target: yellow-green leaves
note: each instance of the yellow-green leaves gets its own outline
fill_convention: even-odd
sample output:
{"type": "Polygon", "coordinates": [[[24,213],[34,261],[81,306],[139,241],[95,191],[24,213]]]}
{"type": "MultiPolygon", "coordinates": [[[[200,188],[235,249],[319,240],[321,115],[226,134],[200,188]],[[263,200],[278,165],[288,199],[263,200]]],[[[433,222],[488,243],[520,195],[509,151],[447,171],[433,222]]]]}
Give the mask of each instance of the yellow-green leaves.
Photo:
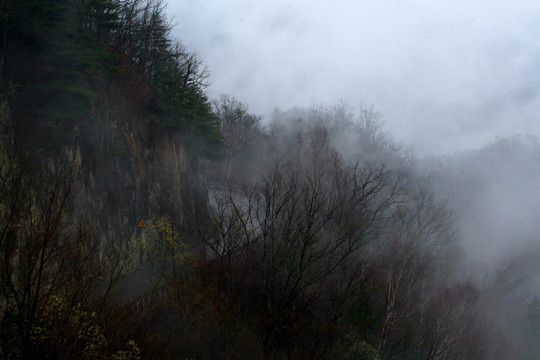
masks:
{"type": "Polygon", "coordinates": [[[171,217],[168,215],[160,217],[156,217],[147,222],[147,227],[144,229],[139,241],[140,248],[144,259],[153,269],[161,277],[171,273],[175,276],[179,275],[194,262],[194,255],[188,251],[188,244],[183,240],[174,226],[171,217]]]}

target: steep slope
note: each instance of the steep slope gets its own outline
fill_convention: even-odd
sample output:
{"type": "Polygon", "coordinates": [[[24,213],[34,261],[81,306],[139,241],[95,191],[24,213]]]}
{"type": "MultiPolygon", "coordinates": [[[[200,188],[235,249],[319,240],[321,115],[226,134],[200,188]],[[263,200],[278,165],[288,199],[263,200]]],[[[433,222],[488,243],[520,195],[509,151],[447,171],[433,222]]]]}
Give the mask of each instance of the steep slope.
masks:
{"type": "Polygon", "coordinates": [[[185,225],[188,218],[200,211],[205,211],[206,193],[204,177],[200,169],[201,159],[218,156],[221,144],[215,117],[204,93],[206,72],[197,58],[169,37],[170,26],[164,15],[162,2],[145,0],[53,1],[17,0],[3,4],[0,12],[4,25],[2,64],[0,82],[6,117],[14,130],[12,136],[5,131],[4,137],[29,165],[45,166],[55,174],[69,169],[72,176],[73,219],[88,220],[98,232],[108,238],[129,238],[135,234],[140,220],[145,221],[154,216],[170,214],[178,225],[185,225]]]}

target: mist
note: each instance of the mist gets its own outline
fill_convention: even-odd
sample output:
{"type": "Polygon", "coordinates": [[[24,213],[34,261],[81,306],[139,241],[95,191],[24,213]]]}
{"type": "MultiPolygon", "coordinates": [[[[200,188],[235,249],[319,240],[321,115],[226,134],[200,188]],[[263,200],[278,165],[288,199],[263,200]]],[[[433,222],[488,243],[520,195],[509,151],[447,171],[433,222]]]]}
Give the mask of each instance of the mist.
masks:
{"type": "Polygon", "coordinates": [[[457,166],[449,172],[479,182],[475,192],[466,184],[436,185],[442,197],[448,199],[458,213],[464,235],[463,245],[472,259],[494,264],[506,255],[535,245],[538,173],[529,167],[535,163],[517,149],[486,156],[496,164],[490,167],[479,154],[497,150],[492,143],[498,139],[511,138],[516,147],[536,148],[533,139],[522,145],[516,136],[539,135],[540,127],[537,117],[540,112],[538,68],[540,53],[537,41],[540,29],[535,20],[540,10],[540,5],[526,0],[510,4],[474,1],[463,4],[417,1],[397,5],[389,2],[373,4],[354,4],[340,1],[331,5],[281,1],[270,3],[237,1],[233,3],[172,1],[167,8],[177,25],[175,30],[187,45],[204,58],[212,73],[211,95],[229,94],[248,104],[251,112],[263,116],[263,123],[271,122],[273,109],[286,110],[297,106],[313,108],[345,101],[355,113],[372,106],[380,115],[379,122],[383,131],[399,144],[413,150],[417,156],[431,163],[433,156],[446,156],[444,167],[457,166]]]}
{"type": "Polygon", "coordinates": [[[539,111],[537,99],[539,87],[538,68],[540,53],[537,40],[540,30],[536,20],[540,11],[540,4],[530,1],[488,3],[476,0],[465,3],[416,1],[399,4],[391,2],[365,3],[335,2],[330,5],[325,3],[274,1],[270,3],[241,1],[222,3],[216,1],[194,2],[170,1],[168,10],[177,25],[175,31],[190,48],[202,57],[212,72],[210,92],[216,97],[223,93],[229,94],[250,105],[250,110],[268,119],[274,107],[286,109],[296,106],[308,106],[319,101],[329,104],[344,100],[357,110],[372,104],[384,115],[385,128],[396,139],[413,146],[420,155],[444,154],[465,149],[474,149],[488,144],[498,136],[502,137],[520,133],[540,133],[540,128],[535,115],[539,111]]]}
{"type": "MultiPolygon", "coordinates": [[[[446,201],[456,216],[460,242],[470,263],[491,269],[512,268],[512,281],[521,283],[520,296],[538,296],[539,269],[536,265],[540,248],[538,214],[540,210],[540,147],[537,136],[540,132],[539,71],[540,49],[538,42],[540,27],[536,20],[540,12],[540,5],[529,0],[513,3],[473,1],[467,3],[414,1],[401,4],[386,2],[360,4],[340,1],[332,4],[278,1],[270,3],[237,1],[233,3],[174,1],[169,9],[186,44],[204,58],[212,72],[213,83],[208,90],[215,97],[223,93],[230,94],[249,105],[250,112],[263,116],[263,124],[271,123],[277,112],[298,107],[311,110],[345,102],[356,115],[367,108],[376,109],[378,123],[395,148],[412,150],[415,165],[440,201],[446,201]]],[[[332,140],[341,153],[352,158],[355,138],[334,134],[332,140]]],[[[296,108],[288,117],[310,116],[296,108]]]]}
{"type": "Polygon", "coordinates": [[[533,136],[516,136],[509,138],[499,139],[487,146],[478,150],[461,153],[434,159],[429,166],[434,186],[442,197],[449,199],[451,206],[459,213],[463,234],[463,245],[469,254],[474,258],[493,263],[505,257],[517,255],[522,252],[528,252],[538,247],[538,228],[537,215],[540,204],[540,199],[537,192],[540,175],[538,164],[540,146],[537,138],[533,136]]]}

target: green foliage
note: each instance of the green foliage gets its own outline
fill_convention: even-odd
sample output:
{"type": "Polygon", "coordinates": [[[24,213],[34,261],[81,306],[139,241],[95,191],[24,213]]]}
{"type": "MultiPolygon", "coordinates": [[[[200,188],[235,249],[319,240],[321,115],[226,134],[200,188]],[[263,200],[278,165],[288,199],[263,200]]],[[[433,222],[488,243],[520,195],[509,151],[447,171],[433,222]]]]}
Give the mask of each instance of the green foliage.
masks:
{"type": "Polygon", "coordinates": [[[344,354],[346,359],[363,360],[379,360],[380,356],[376,348],[369,344],[363,340],[355,338],[350,346],[344,354]]]}
{"type": "Polygon", "coordinates": [[[222,144],[215,117],[204,91],[207,74],[200,61],[180,44],[172,40],[170,23],[166,20],[163,3],[158,0],[16,0],[0,6],[6,28],[2,64],[1,83],[17,83],[22,87],[16,103],[18,116],[17,127],[18,133],[31,135],[39,133],[45,136],[31,138],[37,147],[58,148],[72,140],[75,124],[93,120],[95,110],[103,99],[111,96],[106,91],[112,86],[121,86],[130,93],[133,107],[145,106],[148,115],[162,128],[185,134],[193,154],[210,158],[218,158],[222,144]]]}
{"type": "Polygon", "coordinates": [[[122,155],[127,153],[127,150],[123,142],[121,141],[117,141],[114,145],[112,150],[115,155],[122,155]]]}
{"type": "Polygon", "coordinates": [[[21,93],[17,97],[18,112],[17,127],[19,134],[40,132],[45,135],[41,140],[33,139],[42,147],[56,147],[64,145],[70,140],[71,130],[76,122],[88,117],[91,101],[99,96],[93,84],[98,73],[102,72],[111,65],[112,55],[98,36],[94,29],[86,26],[81,8],[85,6],[84,2],[67,0],[54,1],[16,0],[8,5],[7,20],[11,25],[6,35],[7,54],[5,71],[2,75],[2,81],[19,84],[21,93]]]}
{"type": "Polygon", "coordinates": [[[155,218],[148,222],[143,234],[139,239],[140,248],[142,253],[155,272],[158,277],[163,277],[172,273],[173,276],[177,276],[182,273],[194,263],[195,257],[188,250],[188,245],[182,238],[174,227],[171,217],[167,215],[155,218]]]}
{"type": "Polygon", "coordinates": [[[152,25],[147,29],[148,25],[143,22],[142,26],[148,33],[142,47],[138,48],[136,54],[139,66],[143,68],[151,83],[151,98],[148,105],[156,122],[162,127],[173,130],[182,130],[189,135],[188,144],[194,153],[199,153],[208,158],[218,158],[223,144],[219,131],[217,119],[212,111],[212,107],[204,93],[206,75],[206,68],[200,69],[202,63],[193,55],[188,53],[182,44],[173,42],[170,38],[170,26],[166,21],[163,13],[163,9],[158,2],[148,10],[150,13],[148,23],[152,25]]]}

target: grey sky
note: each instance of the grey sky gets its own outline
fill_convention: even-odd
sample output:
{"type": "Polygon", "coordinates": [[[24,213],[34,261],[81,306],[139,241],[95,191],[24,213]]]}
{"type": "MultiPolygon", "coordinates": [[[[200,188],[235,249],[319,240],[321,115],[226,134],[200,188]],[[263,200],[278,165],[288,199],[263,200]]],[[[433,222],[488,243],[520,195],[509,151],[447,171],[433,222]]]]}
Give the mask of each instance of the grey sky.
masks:
{"type": "Polygon", "coordinates": [[[248,104],[252,112],[268,117],[274,107],[285,109],[295,106],[308,106],[316,101],[331,105],[342,99],[357,108],[373,104],[375,109],[384,113],[384,128],[399,140],[415,146],[420,153],[442,153],[484,145],[496,137],[517,133],[540,134],[540,102],[540,3],[532,1],[383,1],[292,1],[279,0],[265,1],[169,0],[168,10],[177,25],[174,33],[209,66],[211,73],[210,95],[229,94],[248,104]]]}

